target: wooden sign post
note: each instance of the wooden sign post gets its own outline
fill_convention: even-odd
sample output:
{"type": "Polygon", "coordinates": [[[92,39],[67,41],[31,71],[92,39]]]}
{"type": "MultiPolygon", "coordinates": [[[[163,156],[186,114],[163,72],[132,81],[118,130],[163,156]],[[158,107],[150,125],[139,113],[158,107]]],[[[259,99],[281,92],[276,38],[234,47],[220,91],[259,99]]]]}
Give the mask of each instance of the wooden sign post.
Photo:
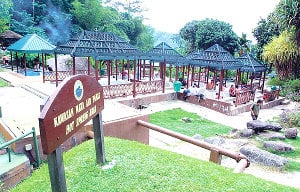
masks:
{"type": "Polygon", "coordinates": [[[52,191],[58,192],[62,192],[66,191],[66,184],[62,153],[61,144],[71,137],[76,132],[92,119],[93,120],[94,136],[97,163],[102,164],[105,162],[104,140],[103,131],[102,116],[101,112],[104,108],[103,88],[96,80],[89,76],[85,75],[77,75],[68,78],[63,81],[52,96],[48,99],[44,106],[39,118],[40,133],[43,151],[44,154],[47,154],[52,191]]]}

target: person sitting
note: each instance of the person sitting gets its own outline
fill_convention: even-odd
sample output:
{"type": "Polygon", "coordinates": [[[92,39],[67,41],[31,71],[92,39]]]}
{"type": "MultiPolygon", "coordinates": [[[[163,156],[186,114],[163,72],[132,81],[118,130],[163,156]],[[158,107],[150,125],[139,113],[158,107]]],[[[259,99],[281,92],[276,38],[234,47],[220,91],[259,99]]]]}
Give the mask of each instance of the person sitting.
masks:
{"type": "Polygon", "coordinates": [[[235,91],[235,90],[233,83],[230,87],[229,92],[229,96],[231,97],[235,97],[236,96],[235,91]]]}
{"type": "Polygon", "coordinates": [[[4,64],[8,65],[8,61],[9,61],[7,56],[5,55],[3,55],[2,60],[3,60],[3,64],[4,64]]]}
{"type": "Polygon", "coordinates": [[[183,92],[183,100],[186,101],[186,100],[191,94],[190,89],[185,89],[183,92]]]}
{"type": "Polygon", "coordinates": [[[51,66],[47,65],[47,69],[49,72],[53,72],[53,68],[51,66]]]}
{"type": "Polygon", "coordinates": [[[214,89],[214,81],[212,79],[207,85],[207,89],[210,90],[214,89]]]}

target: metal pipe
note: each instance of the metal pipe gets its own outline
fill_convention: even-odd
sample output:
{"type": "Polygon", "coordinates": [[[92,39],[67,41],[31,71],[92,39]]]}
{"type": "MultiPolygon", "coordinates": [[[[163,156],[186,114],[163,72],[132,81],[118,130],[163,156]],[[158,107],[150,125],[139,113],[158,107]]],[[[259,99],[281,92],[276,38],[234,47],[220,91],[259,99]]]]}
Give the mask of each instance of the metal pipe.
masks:
{"type": "Polygon", "coordinates": [[[242,154],[236,153],[217,146],[215,146],[211,144],[197,140],[191,137],[172,131],[153,124],[140,120],[138,120],[137,123],[145,127],[159,132],[170,136],[195,145],[206,149],[212,151],[218,151],[219,154],[224,155],[233,159],[234,159],[238,162],[240,162],[243,158],[247,163],[242,162],[239,169],[237,170],[242,170],[242,166],[244,166],[244,168],[248,167],[250,165],[250,161],[247,158],[247,157],[242,154]]]}

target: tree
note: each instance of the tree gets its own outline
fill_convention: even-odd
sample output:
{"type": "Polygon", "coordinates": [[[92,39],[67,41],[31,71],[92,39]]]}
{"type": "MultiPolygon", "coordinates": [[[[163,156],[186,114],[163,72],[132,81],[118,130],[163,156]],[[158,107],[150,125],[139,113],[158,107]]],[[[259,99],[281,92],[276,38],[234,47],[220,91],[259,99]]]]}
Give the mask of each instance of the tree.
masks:
{"type": "Polygon", "coordinates": [[[211,19],[207,19],[200,21],[194,21],[185,25],[180,31],[181,37],[189,43],[189,52],[193,51],[196,49],[204,50],[210,47],[215,44],[219,44],[221,46],[232,54],[238,49],[238,37],[233,31],[231,25],[225,22],[217,20],[211,19]]]}
{"type": "Polygon", "coordinates": [[[0,33],[1,33],[7,30],[8,28],[9,30],[9,25],[8,25],[10,21],[11,17],[11,12],[10,14],[13,5],[11,0],[1,0],[0,7],[0,33]]]}
{"type": "Polygon", "coordinates": [[[258,26],[255,28],[254,28],[253,32],[252,32],[257,41],[257,47],[258,51],[257,55],[257,59],[262,60],[261,56],[263,51],[263,47],[269,43],[275,35],[275,37],[278,36],[279,36],[281,30],[279,26],[274,17],[274,13],[272,13],[266,18],[268,19],[262,19],[258,22],[258,26]]]}
{"type": "Polygon", "coordinates": [[[105,0],[103,1],[104,5],[106,5],[110,6],[118,11],[118,12],[123,13],[123,12],[128,14],[132,16],[138,17],[142,19],[143,19],[143,17],[141,13],[145,10],[142,6],[142,1],[140,0],[105,0]]]}
{"type": "Polygon", "coordinates": [[[276,20],[281,27],[281,28],[288,29],[293,29],[293,30],[297,44],[300,46],[300,1],[298,0],[281,0],[278,5],[275,11],[274,10],[274,15],[276,19],[276,20]]]}
{"type": "Polygon", "coordinates": [[[250,52],[250,45],[251,41],[247,39],[247,35],[244,33],[242,33],[242,36],[238,38],[239,48],[239,55],[241,55],[245,52],[250,52]]]}
{"type": "Polygon", "coordinates": [[[186,41],[188,46],[186,52],[189,53],[190,53],[197,49],[196,42],[196,33],[198,29],[198,24],[199,26],[200,21],[194,21],[187,23],[180,31],[180,33],[179,33],[182,39],[186,41]]]}
{"type": "Polygon", "coordinates": [[[294,38],[294,32],[292,32],[287,30],[282,32],[279,36],[273,39],[269,44],[264,47],[263,56],[263,58],[269,62],[269,63],[273,63],[277,71],[279,79],[290,79],[299,78],[300,76],[300,67],[299,69],[300,63],[300,51],[294,38]]]}

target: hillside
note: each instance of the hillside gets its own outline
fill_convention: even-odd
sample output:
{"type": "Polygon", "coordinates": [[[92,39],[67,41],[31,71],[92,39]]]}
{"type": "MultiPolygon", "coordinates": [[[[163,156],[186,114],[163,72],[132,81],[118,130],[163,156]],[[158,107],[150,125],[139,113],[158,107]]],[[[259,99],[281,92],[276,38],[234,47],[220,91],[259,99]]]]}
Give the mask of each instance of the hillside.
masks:
{"type": "MultiPolygon", "coordinates": [[[[234,174],[231,169],[227,168],[208,162],[192,158],[182,155],[141,144],[136,142],[107,137],[105,137],[105,148],[107,161],[116,163],[111,168],[105,170],[95,163],[95,153],[93,140],[88,141],[72,149],[64,154],[64,162],[68,191],[165,191],[223,191],[271,191],[275,192],[288,191],[292,192],[300,190],[260,179],[251,175],[243,174],[234,174]]],[[[45,162],[42,167],[34,172],[32,176],[16,187],[10,192],[23,192],[33,191],[42,192],[51,191],[50,183],[47,164],[45,162]]]]}

